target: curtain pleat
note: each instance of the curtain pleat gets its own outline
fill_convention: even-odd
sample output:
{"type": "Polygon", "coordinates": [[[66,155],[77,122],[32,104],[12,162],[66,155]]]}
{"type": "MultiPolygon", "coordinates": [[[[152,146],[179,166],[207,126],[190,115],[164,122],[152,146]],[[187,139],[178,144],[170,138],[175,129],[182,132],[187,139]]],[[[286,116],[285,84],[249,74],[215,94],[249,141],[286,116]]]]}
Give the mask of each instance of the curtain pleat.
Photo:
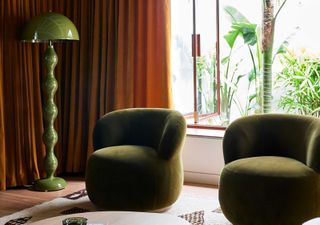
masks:
{"type": "Polygon", "coordinates": [[[119,0],[119,12],[117,48],[117,63],[115,83],[116,86],[115,95],[117,102],[113,108],[140,107],[172,107],[170,72],[170,0],[156,1],[140,0],[142,1],[119,0]]]}
{"type": "Polygon", "coordinates": [[[25,23],[33,17],[47,11],[53,11],[63,14],[71,19],[79,31],[80,41],[56,43],[54,45],[58,58],[58,63],[55,69],[55,75],[58,82],[58,89],[55,96],[55,102],[58,108],[58,115],[54,125],[58,135],[58,141],[55,147],[55,154],[59,162],[57,173],[84,173],[87,159],[93,151],[92,144],[92,133],[96,120],[106,113],[116,109],[134,107],[171,107],[170,60],[170,0],[141,0],[137,1],[125,0],[36,0],[32,1],[18,0],[0,0],[0,146],[0,190],[4,190],[8,187],[30,184],[34,180],[45,176],[43,161],[46,153],[42,139],[43,129],[41,83],[45,76],[45,69],[43,65],[43,55],[47,44],[22,43],[19,36],[25,23]]]}
{"type": "MultiPolygon", "coordinates": [[[[0,179],[3,182],[0,182],[0,190],[4,190],[6,187],[6,154],[5,147],[6,145],[5,140],[6,139],[5,132],[5,125],[4,110],[1,110],[5,107],[4,102],[4,88],[3,77],[4,76],[0,75],[0,179]]],[[[4,32],[4,3],[5,2],[1,1],[0,8],[0,33],[3,34],[4,32]]],[[[3,68],[4,64],[4,60],[2,52],[3,52],[3,47],[4,43],[3,39],[3,35],[0,35],[0,68],[3,68]]]]}
{"type": "Polygon", "coordinates": [[[1,16],[2,29],[1,36],[2,47],[1,52],[2,64],[0,72],[0,76],[2,80],[1,96],[2,100],[2,106],[0,110],[4,121],[4,134],[0,138],[4,144],[0,150],[4,156],[1,160],[3,165],[0,172],[1,180],[1,188],[8,186],[14,186],[28,183],[32,179],[40,177],[39,171],[43,168],[41,157],[45,152],[41,143],[42,125],[37,121],[42,119],[40,90],[39,85],[40,77],[34,77],[30,78],[30,75],[39,71],[39,64],[31,59],[38,56],[37,51],[30,48],[23,48],[18,36],[21,29],[22,21],[29,15],[23,15],[23,11],[21,6],[18,1],[12,1],[1,1],[1,7],[2,11],[1,16]],[[28,60],[28,64],[24,63],[28,60]]]}

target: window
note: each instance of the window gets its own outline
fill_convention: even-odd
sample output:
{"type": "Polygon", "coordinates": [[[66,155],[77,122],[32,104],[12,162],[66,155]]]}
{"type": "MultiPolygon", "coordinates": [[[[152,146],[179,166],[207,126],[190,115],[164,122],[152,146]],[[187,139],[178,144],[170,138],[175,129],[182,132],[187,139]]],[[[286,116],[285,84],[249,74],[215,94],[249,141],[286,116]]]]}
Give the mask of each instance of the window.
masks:
{"type": "Polygon", "coordinates": [[[173,95],[176,109],[180,111],[186,116],[189,127],[210,127],[219,128],[227,126],[230,122],[239,117],[262,112],[268,110],[275,112],[307,114],[316,116],[320,116],[320,108],[318,100],[320,96],[320,65],[318,32],[313,23],[319,20],[317,10],[320,6],[320,2],[316,0],[303,1],[297,0],[289,0],[270,1],[274,9],[272,17],[275,22],[272,54],[269,58],[272,69],[268,78],[263,79],[264,57],[264,50],[263,39],[269,35],[267,31],[268,20],[263,23],[264,14],[262,10],[271,10],[263,3],[269,1],[234,0],[172,0],[171,6],[172,16],[172,65],[173,95]],[[270,86],[270,96],[264,97],[267,93],[270,86]],[[265,107],[270,105],[270,109],[265,107]]]}
{"type": "Polygon", "coordinates": [[[185,114],[189,125],[194,124],[203,125],[214,124],[210,121],[217,116],[219,108],[218,106],[220,99],[219,100],[218,82],[219,80],[217,68],[217,21],[217,2],[212,0],[190,1],[184,1],[172,0],[172,66],[172,74],[174,87],[173,92],[176,108],[185,114]]]}

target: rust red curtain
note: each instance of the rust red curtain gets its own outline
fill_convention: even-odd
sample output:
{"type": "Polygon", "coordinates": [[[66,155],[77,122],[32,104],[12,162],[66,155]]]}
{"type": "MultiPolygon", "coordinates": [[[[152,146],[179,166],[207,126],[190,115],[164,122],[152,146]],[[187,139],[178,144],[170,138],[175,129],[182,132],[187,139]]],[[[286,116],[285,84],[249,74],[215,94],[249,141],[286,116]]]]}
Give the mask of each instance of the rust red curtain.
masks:
{"type": "Polygon", "coordinates": [[[170,57],[170,23],[169,18],[170,8],[169,1],[134,1],[128,0],[126,1],[119,1],[119,17],[117,35],[117,74],[115,84],[115,96],[117,100],[115,107],[118,108],[143,106],[151,107],[153,106],[166,107],[171,104],[170,81],[169,71],[170,57]]]}
{"type": "Polygon", "coordinates": [[[137,1],[125,0],[36,0],[32,1],[18,0],[0,0],[0,145],[0,190],[4,190],[8,187],[29,184],[35,179],[44,176],[43,159],[45,155],[45,149],[42,140],[43,127],[42,118],[42,107],[41,82],[45,73],[42,60],[45,44],[22,43],[19,39],[20,32],[26,22],[34,16],[50,10],[64,14],[72,20],[78,29],[80,36],[80,42],[56,43],[55,47],[59,60],[55,72],[59,87],[55,97],[59,112],[55,125],[60,139],[54,149],[59,162],[58,173],[80,173],[85,171],[86,161],[92,150],[92,131],[97,119],[105,113],[116,109],[132,107],[171,107],[170,60],[170,0],[141,0],[137,1]]]}

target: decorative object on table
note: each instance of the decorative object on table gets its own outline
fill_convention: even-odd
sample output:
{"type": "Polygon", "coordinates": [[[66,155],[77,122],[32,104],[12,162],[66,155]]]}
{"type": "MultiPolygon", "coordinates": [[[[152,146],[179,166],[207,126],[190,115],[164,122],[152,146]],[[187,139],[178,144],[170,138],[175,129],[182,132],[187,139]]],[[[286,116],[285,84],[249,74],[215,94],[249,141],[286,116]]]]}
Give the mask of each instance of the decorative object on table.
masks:
{"type": "Polygon", "coordinates": [[[227,219],[233,224],[272,225],[276,224],[287,225],[299,225],[315,217],[320,216],[319,188],[320,180],[319,176],[320,168],[320,119],[316,117],[284,114],[260,114],[241,118],[234,121],[226,130],[223,141],[223,151],[226,164],[220,176],[219,195],[220,206],[227,219]]]}
{"type": "Polygon", "coordinates": [[[86,172],[86,186],[88,195],[92,202],[99,208],[109,210],[126,210],[147,211],[163,209],[172,205],[178,199],[183,183],[183,174],[181,154],[186,132],[186,122],[182,114],[174,110],[155,108],[132,108],[110,112],[98,120],[94,129],[93,141],[95,152],[89,157],[86,172]]]}
{"type": "Polygon", "coordinates": [[[71,218],[67,218],[62,221],[62,225],[86,225],[87,223],[87,218],[83,217],[69,217],[71,218]]]}
{"type": "Polygon", "coordinates": [[[45,53],[44,57],[47,73],[42,86],[42,94],[45,95],[45,99],[43,108],[44,128],[43,140],[46,147],[46,154],[44,162],[46,173],[46,178],[37,180],[33,184],[32,189],[39,191],[54,191],[63,189],[66,185],[66,181],[64,179],[54,176],[58,163],[54,153],[54,147],[58,139],[58,135],[54,128],[54,122],[58,113],[57,107],[54,101],[54,96],[58,87],[57,81],[54,74],[54,69],[58,61],[58,58],[53,46],[54,42],[69,40],[79,40],[78,32],[74,24],[66,17],[58,13],[49,12],[32,18],[26,25],[22,33],[21,40],[25,42],[39,43],[41,42],[48,43],[48,47],[45,53]]]}

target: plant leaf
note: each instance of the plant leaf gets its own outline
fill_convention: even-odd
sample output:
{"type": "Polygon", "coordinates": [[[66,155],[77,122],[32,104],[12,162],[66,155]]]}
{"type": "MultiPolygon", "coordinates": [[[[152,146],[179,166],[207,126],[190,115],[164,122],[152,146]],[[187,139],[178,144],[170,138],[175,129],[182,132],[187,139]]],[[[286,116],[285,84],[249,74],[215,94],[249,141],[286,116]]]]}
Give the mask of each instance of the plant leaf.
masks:
{"type": "Polygon", "coordinates": [[[225,36],[224,34],[224,38],[227,42],[230,48],[233,48],[233,46],[239,34],[239,30],[233,30],[229,31],[225,36]]]}
{"type": "Polygon", "coordinates": [[[248,74],[248,81],[251,82],[256,79],[256,72],[255,74],[254,69],[252,69],[248,74]]]}
{"type": "Polygon", "coordinates": [[[251,103],[253,99],[254,100],[257,96],[257,94],[253,94],[249,96],[249,103],[251,103]]]}
{"type": "Polygon", "coordinates": [[[245,43],[250,45],[252,46],[256,44],[257,42],[256,28],[257,26],[256,24],[246,23],[238,23],[237,25],[241,35],[242,35],[243,38],[245,43]]]}
{"type": "Polygon", "coordinates": [[[229,56],[225,56],[227,57],[222,58],[221,62],[223,65],[227,63],[229,61],[230,57],[229,56]]]}
{"type": "Polygon", "coordinates": [[[246,23],[233,23],[231,27],[232,28],[224,37],[228,44],[230,48],[232,48],[238,36],[240,35],[243,37],[244,41],[244,43],[252,46],[256,44],[257,42],[256,28],[256,24],[246,23]]]}
{"type": "Polygon", "coordinates": [[[278,54],[282,54],[287,52],[287,48],[289,44],[290,43],[286,40],[284,41],[283,41],[281,45],[279,47],[276,53],[276,56],[278,54]]]}
{"type": "Polygon", "coordinates": [[[229,14],[232,23],[237,22],[237,23],[239,22],[250,23],[248,19],[239,11],[235,8],[231,6],[226,6],[224,7],[224,11],[225,11],[228,16],[229,14]]]}

